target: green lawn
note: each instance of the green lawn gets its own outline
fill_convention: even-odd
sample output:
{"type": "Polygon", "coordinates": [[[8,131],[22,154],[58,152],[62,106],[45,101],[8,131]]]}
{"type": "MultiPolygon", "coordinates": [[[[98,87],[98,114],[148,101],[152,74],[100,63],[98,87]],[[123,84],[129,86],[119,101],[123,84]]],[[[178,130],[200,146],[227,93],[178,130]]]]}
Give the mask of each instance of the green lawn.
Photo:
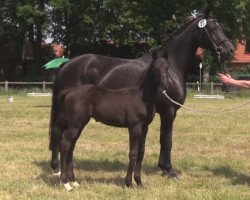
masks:
{"type": "MultiPolygon", "coordinates": [[[[250,104],[238,111],[230,112],[214,115],[197,114],[183,109],[179,110],[174,126],[173,151],[172,156],[173,166],[179,176],[179,182],[161,176],[161,172],[157,166],[159,153],[159,119],[158,114],[150,127],[146,143],[146,151],[143,166],[142,178],[145,187],[141,190],[135,186],[132,190],[126,188],[124,182],[128,161],[128,134],[126,129],[120,129],[106,126],[99,123],[90,122],[79,139],[75,151],[75,157],[76,165],[75,172],[77,179],[81,186],[70,193],[65,190],[57,177],[53,177],[50,167],[50,152],[48,148],[48,130],[50,114],[50,97],[28,97],[24,94],[14,94],[14,103],[8,103],[6,93],[0,96],[0,199],[47,199],[127,199],[166,199],[197,200],[218,199],[222,200],[229,199],[250,199],[250,104]]],[[[248,98],[227,98],[223,100],[196,100],[189,96],[185,105],[197,109],[216,111],[229,108],[246,102],[248,98]]]]}

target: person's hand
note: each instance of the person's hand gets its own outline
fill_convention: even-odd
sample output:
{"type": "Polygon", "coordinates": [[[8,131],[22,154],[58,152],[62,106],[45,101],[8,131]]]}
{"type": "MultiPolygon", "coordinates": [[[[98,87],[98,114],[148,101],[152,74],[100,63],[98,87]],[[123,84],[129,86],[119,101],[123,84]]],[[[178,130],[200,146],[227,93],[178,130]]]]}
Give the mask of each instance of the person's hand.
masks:
{"type": "Polygon", "coordinates": [[[219,79],[222,83],[229,84],[230,84],[230,83],[232,79],[232,77],[228,74],[223,74],[219,73],[217,74],[219,78],[219,79]]]}
{"type": "Polygon", "coordinates": [[[224,74],[230,79],[232,79],[232,77],[228,74],[224,74]]]}

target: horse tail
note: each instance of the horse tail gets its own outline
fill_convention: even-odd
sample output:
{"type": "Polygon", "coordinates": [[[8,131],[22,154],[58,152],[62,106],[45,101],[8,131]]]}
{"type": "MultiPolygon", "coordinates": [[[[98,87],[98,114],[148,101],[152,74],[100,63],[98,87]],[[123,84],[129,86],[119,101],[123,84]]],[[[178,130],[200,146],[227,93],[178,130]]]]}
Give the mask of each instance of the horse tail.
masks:
{"type": "Polygon", "coordinates": [[[57,78],[54,82],[53,86],[52,99],[51,113],[50,118],[49,135],[50,141],[49,148],[51,151],[55,148],[53,147],[57,147],[58,141],[60,140],[62,133],[56,129],[55,128],[56,122],[61,109],[62,109],[61,104],[62,106],[62,102],[69,91],[70,90],[66,89],[61,91],[60,92],[58,87],[57,78]]]}
{"type": "Polygon", "coordinates": [[[57,134],[53,130],[55,126],[56,120],[59,113],[59,106],[60,102],[58,102],[58,99],[59,91],[57,83],[57,78],[54,82],[53,87],[52,98],[52,102],[50,118],[49,134],[50,140],[49,149],[52,150],[54,146],[55,147],[58,135],[57,137],[57,134]]]}

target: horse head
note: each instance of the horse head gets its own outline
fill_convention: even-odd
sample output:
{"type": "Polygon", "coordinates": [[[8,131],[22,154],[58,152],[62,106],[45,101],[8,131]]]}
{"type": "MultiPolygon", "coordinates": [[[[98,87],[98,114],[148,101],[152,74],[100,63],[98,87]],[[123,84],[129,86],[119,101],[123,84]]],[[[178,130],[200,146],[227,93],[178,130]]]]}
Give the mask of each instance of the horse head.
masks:
{"type": "Polygon", "coordinates": [[[164,90],[167,90],[169,86],[168,76],[169,66],[167,60],[163,57],[159,57],[154,61],[153,65],[154,69],[155,77],[156,86],[159,87],[164,90]]]}
{"type": "Polygon", "coordinates": [[[223,31],[221,26],[219,24],[215,18],[211,18],[210,16],[211,12],[211,6],[207,6],[203,15],[199,17],[198,17],[197,21],[198,21],[197,25],[198,31],[197,30],[198,38],[198,46],[202,47],[203,48],[210,49],[217,61],[222,63],[228,60],[233,56],[235,49],[233,45],[229,39],[226,36],[223,31]]]}

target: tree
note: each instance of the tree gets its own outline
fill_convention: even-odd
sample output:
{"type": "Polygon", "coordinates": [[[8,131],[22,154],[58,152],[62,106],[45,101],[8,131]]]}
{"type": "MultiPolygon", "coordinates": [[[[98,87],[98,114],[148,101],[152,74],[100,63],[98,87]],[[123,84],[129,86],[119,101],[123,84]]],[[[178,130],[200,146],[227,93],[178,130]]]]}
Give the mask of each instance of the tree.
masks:
{"type": "Polygon", "coordinates": [[[47,12],[46,8],[47,2],[46,0],[26,0],[18,3],[17,4],[17,23],[19,24],[19,28],[24,31],[25,37],[26,35],[25,40],[27,40],[30,42],[33,52],[35,70],[35,73],[39,73],[41,72],[42,60],[41,47],[43,40],[45,31],[48,27],[49,23],[47,23],[47,12]]]}
{"type": "Polygon", "coordinates": [[[240,39],[243,37],[249,37],[250,35],[250,19],[250,15],[249,11],[250,7],[250,0],[231,0],[230,2],[225,0],[211,0],[211,2],[213,6],[213,12],[217,18],[220,23],[222,24],[224,31],[228,34],[230,38],[234,40],[236,39],[240,39]]]}
{"type": "MultiPolygon", "coordinates": [[[[185,23],[188,17],[195,13],[200,15],[209,1],[213,6],[213,13],[229,37],[234,40],[250,36],[250,0],[211,0],[117,0],[34,0],[0,0],[0,43],[1,47],[8,42],[13,42],[14,48],[18,53],[19,57],[21,57],[24,41],[30,41],[33,50],[35,62],[35,71],[37,74],[41,71],[42,59],[41,46],[43,39],[49,36],[53,38],[55,42],[61,43],[69,50],[76,46],[88,46],[108,40],[114,41],[117,46],[128,45],[133,45],[141,42],[145,42],[154,48],[159,46],[174,31],[184,23],[185,23]],[[174,14],[178,20],[171,19],[174,14]]],[[[15,72],[16,68],[11,67],[15,72]]]]}
{"type": "Polygon", "coordinates": [[[1,51],[0,64],[3,72],[4,70],[6,75],[9,75],[5,78],[11,79],[9,80],[14,79],[14,78],[18,73],[18,69],[17,67],[20,63],[22,51],[22,43],[24,36],[24,31],[18,28],[16,11],[17,5],[17,1],[13,0],[7,0],[5,1],[0,1],[0,53],[1,51]]]}
{"type": "MultiPolygon", "coordinates": [[[[104,39],[110,39],[121,44],[132,43],[138,41],[145,40],[151,44],[160,44],[165,37],[182,24],[193,11],[200,12],[204,9],[207,4],[207,0],[182,0],[178,1],[172,0],[167,1],[163,0],[128,0],[124,1],[110,0],[88,0],[84,1],[56,0],[50,0],[53,37],[60,42],[64,43],[68,47],[72,45],[91,43],[104,39]],[[177,17],[177,21],[172,20],[173,13],[177,17]]],[[[213,0],[214,13],[230,37],[233,39],[241,37],[243,28],[245,34],[249,35],[249,15],[247,11],[250,5],[249,0],[233,0],[229,3],[225,0],[213,0]]]]}

